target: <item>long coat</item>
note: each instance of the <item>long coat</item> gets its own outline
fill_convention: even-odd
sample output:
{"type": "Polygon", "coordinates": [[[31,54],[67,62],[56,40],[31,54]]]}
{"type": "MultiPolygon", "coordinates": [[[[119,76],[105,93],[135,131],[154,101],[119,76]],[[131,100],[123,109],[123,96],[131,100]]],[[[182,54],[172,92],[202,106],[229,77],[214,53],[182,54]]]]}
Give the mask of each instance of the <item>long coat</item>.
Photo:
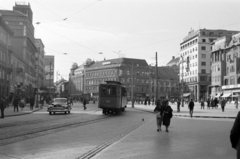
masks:
{"type": "Polygon", "coordinates": [[[172,109],[169,105],[164,108],[163,117],[163,125],[167,126],[167,128],[170,124],[172,116],[173,109],[172,111],[172,109]]]}
{"type": "Polygon", "coordinates": [[[230,133],[230,139],[233,149],[234,147],[237,151],[237,159],[240,159],[240,112],[238,112],[237,118],[236,118],[233,126],[230,133]]]}

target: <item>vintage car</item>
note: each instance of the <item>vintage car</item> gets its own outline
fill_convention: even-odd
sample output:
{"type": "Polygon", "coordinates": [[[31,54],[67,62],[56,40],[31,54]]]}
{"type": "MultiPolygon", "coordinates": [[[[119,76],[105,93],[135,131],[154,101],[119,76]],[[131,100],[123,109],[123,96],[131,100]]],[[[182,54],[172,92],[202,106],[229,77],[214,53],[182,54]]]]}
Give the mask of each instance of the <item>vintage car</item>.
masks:
{"type": "Polygon", "coordinates": [[[48,109],[47,110],[51,116],[52,112],[55,114],[57,112],[64,112],[65,114],[70,113],[70,112],[72,108],[70,102],[66,99],[68,98],[54,98],[51,103],[52,104],[48,105],[48,109]]]}

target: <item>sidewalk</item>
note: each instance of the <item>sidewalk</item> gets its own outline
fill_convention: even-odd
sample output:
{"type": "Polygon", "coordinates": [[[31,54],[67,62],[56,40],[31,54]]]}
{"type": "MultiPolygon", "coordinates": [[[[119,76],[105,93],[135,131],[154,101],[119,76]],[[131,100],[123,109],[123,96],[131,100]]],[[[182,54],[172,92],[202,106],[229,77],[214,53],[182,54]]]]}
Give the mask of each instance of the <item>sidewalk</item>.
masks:
{"type": "MultiPolygon", "coordinates": [[[[208,109],[207,110],[207,106],[205,106],[205,109],[200,109],[200,103],[195,103],[195,105],[193,115],[194,118],[230,118],[235,119],[237,115],[238,111],[240,111],[240,107],[239,109],[236,109],[234,104],[228,103],[225,108],[225,110],[223,113],[220,106],[219,105],[217,109],[214,108],[213,110],[212,108],[208,109]]],[[[190,117],[188,106],[187,104],[184,104],[184,107],[181,106],[180,108],[180,112],[177,112],[177,104],[171,104],[170,102],[170,106],[172,107],[174,116],[185,117],[190,117]]],[[[155,105],[148,105],[136,104],[134,105],[135,109],[138,109],[150,112],[153,112],[155,105]]],[[[128,102],[128,108],[132,107],[130,102],[129,104],[128,102]]]]}
{"type": "Polygon", "coordinates": [[[42,109],[39,105],[39,108],[36,108],[34,105],[33,110],[30,110],[30,106],[31,105],[27,104],[26,105],[23,109],[19,107],[18,110],[18,112],[15,111],[14,113],[14,108],[11,104],[9,107],[5,108],[5,109],[4,113],[5,117],[17,116],[29,114],[33,113],[33,112],[41,110],[42,109]]]}

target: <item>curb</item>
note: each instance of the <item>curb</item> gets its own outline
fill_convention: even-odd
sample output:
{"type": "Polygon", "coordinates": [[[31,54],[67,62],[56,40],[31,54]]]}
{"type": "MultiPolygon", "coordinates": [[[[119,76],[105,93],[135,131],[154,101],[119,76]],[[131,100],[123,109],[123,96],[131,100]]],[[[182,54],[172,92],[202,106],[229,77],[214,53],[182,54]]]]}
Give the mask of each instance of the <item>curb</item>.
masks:
{"type": "MultiPolygon", "coordinates": [[[[194,114],[192,118],[216,118],[231,119],[236,119],[236,117],[232,117],[222,116],[194,116],[194,114]]],[[[139,108],[134,107],[134,109],[136,109],[147,112],[154,113],[153,111],[139,108]]],[[[173,116],[180,117],[187,117],[191,118],[190,115],[174,115],[173,113],[173,116]]]]}
{"type": "Polygon", "coordinates": [[[39,109],[34,110],[30,112],[26,112],[19,114],[14,114],[6,115],[3,117],[7,117],[18,116],[29,114],[33,114],[31,113],[41,110],[43,108],[39,108],[39,109]]]}

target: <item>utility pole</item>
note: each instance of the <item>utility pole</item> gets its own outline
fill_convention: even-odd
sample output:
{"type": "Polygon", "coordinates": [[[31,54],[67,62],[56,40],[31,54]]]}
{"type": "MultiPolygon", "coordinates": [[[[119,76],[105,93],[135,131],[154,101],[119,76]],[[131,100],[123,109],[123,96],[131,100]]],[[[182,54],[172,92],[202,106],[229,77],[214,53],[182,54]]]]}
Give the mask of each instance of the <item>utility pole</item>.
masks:
{"type": "Polygon", "coordinates": [[[156,94],[155,97],[156,95],[156,100],[154,101],[157,101],[158,97],[158,62],[157,51],[156,54],[156,65],[155,72],[156,78],[155,76],[156,80],[156,94]]]}
{"type": "Polygon", "coordinates": [[[40,50],[39,48],[38,55],[38,59],[37,72],[37,90],[36,95],[37,93],[36,104],[37,109],[39,106],[39,90],[38,92],[39,88],[39,58],[40,50]]]}
{"type": "Polygon", "coordinates": [[[132,63],[132,74],[131,87],[131,98],[132,104],[132,108],[134,108],[134,94],[133,85],[134,81],[133,83],[134,78],[133,65],[133,61],[132,63]]]}

